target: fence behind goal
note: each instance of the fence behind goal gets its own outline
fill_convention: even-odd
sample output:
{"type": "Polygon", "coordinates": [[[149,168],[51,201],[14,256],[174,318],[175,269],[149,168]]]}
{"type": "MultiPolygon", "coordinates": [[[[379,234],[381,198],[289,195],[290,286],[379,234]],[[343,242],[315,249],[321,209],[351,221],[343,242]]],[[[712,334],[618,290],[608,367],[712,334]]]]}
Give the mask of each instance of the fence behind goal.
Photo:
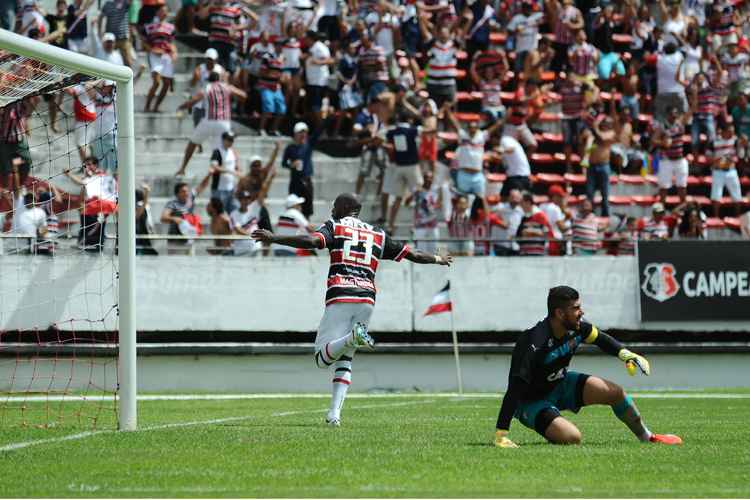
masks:
{"type": "Polygon", "coordinates": [[[49,426],[66,425],[87,428],[135,428],[135,366],[134,297],[131,278],[134,266],[132,74],[130,70],[43,44],[0,30],[0,426],[22,425],[49,426]]]}

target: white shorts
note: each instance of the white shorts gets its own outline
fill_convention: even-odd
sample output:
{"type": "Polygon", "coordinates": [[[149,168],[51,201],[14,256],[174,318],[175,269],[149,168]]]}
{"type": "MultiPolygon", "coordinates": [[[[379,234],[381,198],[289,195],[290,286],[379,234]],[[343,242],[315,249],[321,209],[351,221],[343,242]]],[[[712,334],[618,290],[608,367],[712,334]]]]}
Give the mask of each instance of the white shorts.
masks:
{"type": "Polygon", "coordinates": [[[194,144],[202,145],[206,141],[210,142],[211,147],[218,147],[221,143],[221,137],[223,133],[231,130],[231,122],[224,120],[211,120],[204,118],[197,125],[190,140],[194,144]]]}
{"type": "Polygon", "coordinates": [[[403,196],[406,190],[411,191],[415,190],[422,182],[421,173],[420,169],[418,165],[410,166],[404,166],[388,165],[385,170],[383,182],[383,193],[399,197],[403,196]]]}
{"type": "Polygon", "coordinates": [[[319,325],[315,341],[315,352],[319,351],[328,343],[346,336],[352,329],[355,323],[360,322],[369,325],[370,318],[375,307],[371,304],[365,303],[334,303],[327,306],[319,325]]]}
{"type": "Polygon", "coordinates": [[[90,47],[88,37],[81,39],[76,39],[68,38],[67,41],[68,50],[79,53],[84,54],[88,54],[90,47]]]}
{"type": "Polygon", "coordinates": [[[688,170],[688,161],[684,158],[674,160],[667,158],[660,158],[658,176],[658,186],[663,189],[670,189],[673,185],[679,188],[684,188],[687,186],[688,170]]]}
{"type": "Polygon", "coordinates": [[[420,239],[424,238],[434,240],[439,237],[439,231],[438,227],[434,227],[428,228],[414,228],[414,238],[416,249],[432,254],[437,254],[438,241],[424,241],[420,239]]]}
{"type": "Polygon", "coordinates": [[[94,140],[97,136],[95,122],[85,122],[75,121],[74,130],[76,145],[80,148],[92,144],[94,140]]]}
{"type": "Polygon", "coordinates": [[[733,201],[737,202],[742,200],[740,180],[736,168],[732,168],[728,170],[713,169],[712,174],[711,201],[720,201],[725,187],[733,201]]]}
{"type": "Polygon", "coordinates": [[[174,74],[174,68],[173,61],[170,55],[166,54],[156,54],[148,53],[148,61],[151,72],[160,74],[163,78],[173,78],[174,74]]]}

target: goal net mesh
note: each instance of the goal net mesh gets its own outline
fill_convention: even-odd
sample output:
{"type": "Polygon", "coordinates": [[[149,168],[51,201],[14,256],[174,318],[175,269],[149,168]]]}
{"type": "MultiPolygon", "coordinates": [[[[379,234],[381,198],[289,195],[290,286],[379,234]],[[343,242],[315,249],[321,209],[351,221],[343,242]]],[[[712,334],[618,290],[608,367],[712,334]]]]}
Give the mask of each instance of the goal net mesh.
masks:
{"type": "Polygon", "coordinates": [[[0,426],[67,426],[89,428],[114,427],[117,422],[118,283],[116,230],[117,184],[115,82],[88,77],[62,68],[0,50],[0,426]]]}

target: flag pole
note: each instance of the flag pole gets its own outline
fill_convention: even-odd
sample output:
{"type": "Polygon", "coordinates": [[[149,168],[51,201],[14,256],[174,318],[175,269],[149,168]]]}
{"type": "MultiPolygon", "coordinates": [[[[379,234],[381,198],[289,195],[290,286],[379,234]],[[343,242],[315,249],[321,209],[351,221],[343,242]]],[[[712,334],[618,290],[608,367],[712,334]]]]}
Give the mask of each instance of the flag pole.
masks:
{"type": "Polygon", "coordinates": [[[456,374],[457,378],[458,388],[459,395],[463,395],[463,387],[461,369],[460,364],[459,351],[456,328],[455,327],[453,305],[453,300],[451,296],[451,302],[450,319],[452,335],[453,349],[456,367],[456,374]]]}

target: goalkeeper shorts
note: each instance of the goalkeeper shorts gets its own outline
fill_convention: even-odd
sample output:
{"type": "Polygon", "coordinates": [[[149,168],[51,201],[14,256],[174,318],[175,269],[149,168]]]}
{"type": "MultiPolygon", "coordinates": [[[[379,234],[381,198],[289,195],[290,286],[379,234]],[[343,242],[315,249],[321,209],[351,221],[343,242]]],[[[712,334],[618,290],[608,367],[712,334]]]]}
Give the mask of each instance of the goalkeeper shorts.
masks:
{"type": "Polygon", "coordinates": [[[590,375],[569,371],[556,387],[542,399],[520,402],[515,415],[525,426],[536,431],[543,436],[548,426],[555,417],[560,415],[560,411],[567,410],[577,413],[583,405],[583,386],[590,375]]]}

